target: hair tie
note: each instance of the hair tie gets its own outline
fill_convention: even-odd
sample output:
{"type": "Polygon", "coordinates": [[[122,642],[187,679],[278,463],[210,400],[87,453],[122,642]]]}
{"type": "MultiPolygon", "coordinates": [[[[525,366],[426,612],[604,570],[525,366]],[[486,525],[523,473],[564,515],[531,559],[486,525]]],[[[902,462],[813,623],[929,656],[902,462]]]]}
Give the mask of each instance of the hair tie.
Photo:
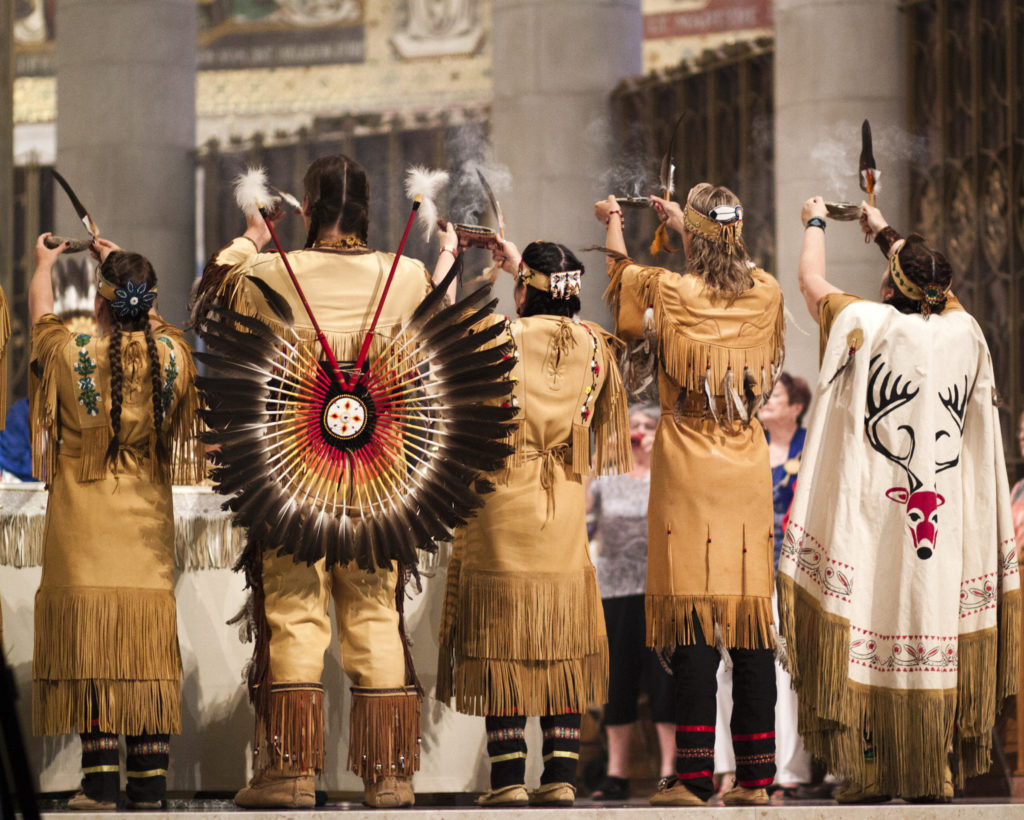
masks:
{"type": "Polygon", "coordinates": [[[134,282],[129,280],[122,286],[118,286],[111,282],[104,274],[104,268],[107,264],[106,260],[97,270],[97,280],[96,285],[98,293],[108,302],[118,319],[132,319],[149,312],[155,301],[157,293],[155,284],[151,289],[146,282],[134,282]]]}
{"type": "Polygon", "coordinates": [[[546,291],[552,298],[565,301],[580,294],[582,270],[557,271],[547,275],[531,268],[524,262],[520,262],[518,278],[521,283],[539,290],[546,291]]]}
{"type": "MultiPolygon", "coordinates": [[[[951,287],[951,283],[944,287],[934,282],[920,286],[912,282],[904,272],[900,263],[899,255],[905,245],[905,241],[891,255],[889,260],[890,276],[896,288],[908,298],[921,303],[921,313],[926,316],[933,312],[946,297],[951,287]]],[[[931,260],[934,273],[934,255],[931,260]]]]}

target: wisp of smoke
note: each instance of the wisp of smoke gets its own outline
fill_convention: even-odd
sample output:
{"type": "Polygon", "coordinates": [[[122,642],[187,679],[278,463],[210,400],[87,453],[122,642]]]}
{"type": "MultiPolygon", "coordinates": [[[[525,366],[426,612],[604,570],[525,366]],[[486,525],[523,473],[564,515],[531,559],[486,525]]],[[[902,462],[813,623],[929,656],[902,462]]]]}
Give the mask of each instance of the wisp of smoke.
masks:
{"type": "Polygon", "coordinates": [[[604,152],[612,159],[610,165],[596,175],[601,191],[621,195],[643,196],[658,190],[656,169],[645,151],[645,132],[643,126],[637,123],[629,125],[624,135],[616,135],[609,116],[599,116],[584,129],[587,141],[604,152]]]}
{"type": "Polygon", "coordinates": [[[408,169],[405,181],[405,190],[408,197],[413,200],[417,195],[423,196],[418,212],[417,218],[424,231],[424,238],[428,245],[437,228],[438,211],[436,201],[438,195],[443,187],[448,184],[449,176],[447,171],[431,169],[420,166],[415,166],[408,169]]]}
{"type": "MultiPolygon", "coordinates": [[[[866,196],[860,189],[859,163],[861,123],[852,121],[836,124],[810,151],[810,160],[813,167],[827,179],[826,189],[822,194],[828,199],[842,199],[857,203],[866,196]]],[[[876,188],[877,193],[883,191],[885,171],[908,161],[922,163],[927,161],[927,140],[909,134],[903,129],[893,125],[884,125],[880,127],[872,127],[873,153],[878,167],[880,180],[876,188]]]]}
{"type": "Polygon", "coordinates": [[[497,196],[511,189],[512,177],[509,168],[495,160],[492,148],[485,138],[482,125],[466,125],[457,129],[450,145],[451,163],[450,208],[452,221],[472,224],[479,223],[488,211],[489,205],[486,195],[481,186],[477,172],[481,173],[497,196]]]}

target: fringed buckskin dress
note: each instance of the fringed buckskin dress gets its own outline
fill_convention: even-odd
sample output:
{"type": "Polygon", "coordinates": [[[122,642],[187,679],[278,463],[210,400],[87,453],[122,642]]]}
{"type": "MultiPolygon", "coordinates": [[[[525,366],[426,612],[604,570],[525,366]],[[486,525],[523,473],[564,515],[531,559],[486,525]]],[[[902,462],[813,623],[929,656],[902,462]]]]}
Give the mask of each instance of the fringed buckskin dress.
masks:
{"type": "Polygon", "coordinates": [[[625,395],[616,363],[621,344],[595,324],[552,315],[536,315],[506,324],[518,360],[513,372],[519,425],[513,439],[514,452],[504,473],[489,476],[496,486],[477,515],[455,533],[454,552],[449,566],[440,640],[437,698],[446,703],[454,696],[457,711],[487,716],[493,786],[495,762],[525,761],[524,717],[542,715],[546,782],[572,781],[572,775],[553,771],[568,761],[574,773],[579,739],[579,713],[590,704],[604,703],[607,691],[607,638],[595,571],[588,552],[583,478],[593,469],[600,473],[629,471],[631,462],[625,395]],[[591,431],[597,446],[591,457],[591,431]]]}
{"type": "Polygon", "coordinates": [[[624,258],[612,265],[607,296],[615,317],[617,334],[626,341],[644,339],[646,311],[651,311],[657,339],[658,377],[661,412],[652,453],[646,602],[647,644],[675,652],[677,731],[677,778],[705,800],[712,792],[716,673],[720,657],[715,645],[729,650],[735,666],[732,729],[739,786],[758,789],[772,782],[774,774],[774,724],[775,682],[772,656],[773,526],[772,485],[766,436],[755,414],[772,390],[775,377],[781,369],[784,340],[783,299],[776,280],[760,269],[751,268],[752,286],[741,294],[719,295],[698,276],[638,265],[624,258]]]}
{"type": "Polygon", "coordinates": [[[95,710],[101,731],[119,734],[180,731],[180,666],[174,594],[174,540],[170,464],[160,463],[156,454],[159,435],[183,481],[195,481],[202,477],[203,463],[196,449],[197,402],[191,351],[178,330],[165,324],[153,330],[163,379],[164,429],[154,431],[150,363],[143,332],[122,333],[123,392],[119,452],[115,471],[105,458],[111,434],[109,338],[72,333],[52,314],[41,317],[33,329],[33,447],[35,473],[49,484],[41,584],[36,596],[33,671],[34,727],[39,735],[87,731],[95,710]]]}

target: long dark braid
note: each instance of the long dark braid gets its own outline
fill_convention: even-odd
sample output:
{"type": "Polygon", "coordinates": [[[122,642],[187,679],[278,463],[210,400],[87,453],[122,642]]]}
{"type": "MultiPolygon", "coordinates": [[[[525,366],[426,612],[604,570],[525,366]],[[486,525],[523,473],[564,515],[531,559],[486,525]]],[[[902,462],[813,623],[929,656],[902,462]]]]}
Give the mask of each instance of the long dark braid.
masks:
{"type": "Polygon", "coordinates": [[[369,216],[369,183],[365,171],[357,162],[342,154],[318,158],[307,169],[304,179],[305,190],[310,212],[310,224],[305,247],[312,247],[323,229],[335,228],[343,233],[356,235],[365,243],[367,239],[369,216]]]}
{"type": "Polygon", "coordinates": [[[150,361],[153,393],[152,397],[154,430],[156,439],[156,454],[159,462],[164,463],[167,455],[164,437],[161,435],[164,415],[161,366],[156,341],[148,324],[143,328],[150,361]]]}
{"type": "MultiPolygon", "coordinates": [[[[118,314],[109,301],[104,301],[102,309],[108,313],[112,326],[108,351],[111,375],[110,386],[110,417],[112,433],[106,455],[109,463],[114,467],[120,447],[120,436],[123,390],[122,344],[124,332],[145,331],[147,347],[149,353],[153,391],[154,427],[157,439],[157,456],[162,459],[166,455],[160,439],[163,417],[161,373],[157,348],[149,326],[148,309],[143,309],[135,316],[118,314]]],[[[144,283],[151,289],[156,286],[156,276],[152,266],[146,258],[138,254],[120,251],[109,253],[100,270],[103,277],[116,287],[124,287],[128,282],[144,283]]]]}
{"type": "Polygon", "coordinates": [[[122,327],[116,321],[110,336],[108,355],[110,367],[110,405],[109,414],[112,427],[112,434],[105,457],[113,465],[116,461],[119,448],[119,438],[121,418],[121,408],[123,392],[123,376],[121,348],[122,338],[122,327]]]}

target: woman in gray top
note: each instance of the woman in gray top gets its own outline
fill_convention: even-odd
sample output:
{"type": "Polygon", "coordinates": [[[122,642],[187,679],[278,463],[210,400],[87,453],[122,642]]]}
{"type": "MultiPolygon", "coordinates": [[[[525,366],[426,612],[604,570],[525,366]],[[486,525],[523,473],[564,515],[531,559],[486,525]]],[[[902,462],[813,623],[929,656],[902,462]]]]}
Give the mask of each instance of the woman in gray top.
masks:
{"type": "Polygon", "coordinates": [[[672,679],[665,671],[653,651],[646,647],[644,606],[647,548],[647,514],[650,483],[650,454],[659,412],[655,406],[637,405],[630,410],[630,430],[634,469],[628,474],[599,477],[589,487],[589,497],[600,544],[596,565],[609,640],[609,698],[604,710],[604,722],[608,739],[608,763],[606,777],[592,795],[592,799],[606,801],[626,799],[629,795],[629,753],[631,729],[637,718],[637,699],[642,679],[647,690],[659,738],[662,777],[673,775],[675,746],[672,679]]]}

